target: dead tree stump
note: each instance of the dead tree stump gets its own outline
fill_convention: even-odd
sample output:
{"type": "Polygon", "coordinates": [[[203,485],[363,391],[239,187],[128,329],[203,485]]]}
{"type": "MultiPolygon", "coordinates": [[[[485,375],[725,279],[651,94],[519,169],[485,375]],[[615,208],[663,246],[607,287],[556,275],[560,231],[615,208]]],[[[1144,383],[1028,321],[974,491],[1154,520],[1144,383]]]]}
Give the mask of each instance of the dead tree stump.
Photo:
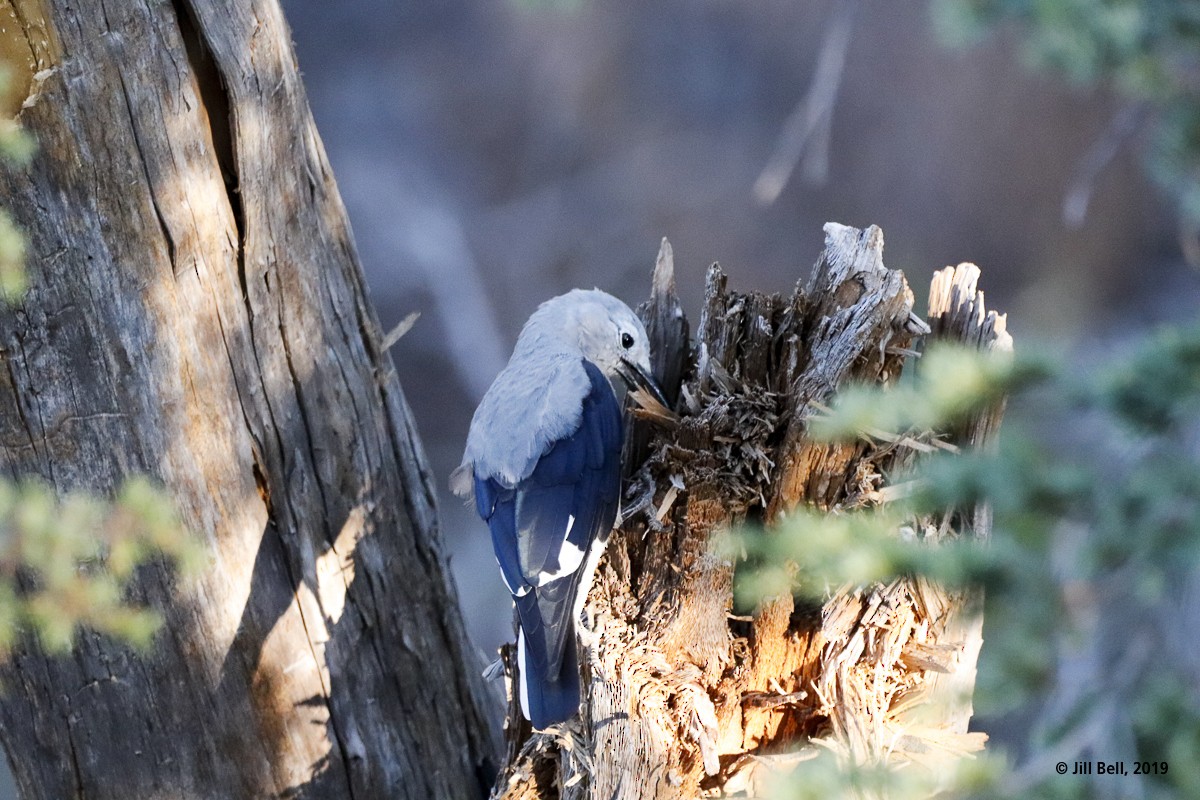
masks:
{"type": "MultiPolygon", "coordinates": [[[[973,264],[945,269],[934,278],[927,324],[913,312],[913,297],[901,273],[883,267],[881,230],[828,224],[826,246],[809,281],[789,296],[731,292],[719,266],[710,267],[695,349],[687,343],[687,322],[675,296],[670,248],[665,242],[654,272],[652,299],[640,309],[651,337],[656,372],[680,415],[634,431],[631,446],[649,453],[626,489],[622,526],[613,535],[584,612],[593,631],[583,662],[590,672],[583,717],[554,734],[530,734],[513,708],[508,721],[509,759],[493,798],[578,798],[679,800],[757,790],[766,771],[811,752],[815,738],[855,759],[924,762],[981,748],[984,736],[967,732],[981,623],[978,592],[952,593],[921,579],[841,589],[821,607],[804,607],[786,595],[761,604],[750,617],[732,614],[733,565],[712,551],[714,534],[748,520],[769,524],[798,504],[828,512],[878,503],[884,474],[904,456],[903,449],[864,442],[832,444],[812,441],[806,434],[811,416],[838,388],[851,382],[891,384],[923,336],[958,339],[986,348],[1011,348],[1004,317],[985,311],[973,264]]],[[[987,536],[987,509],[931,521],[920,534],[931,541],[944,536],[987,536]]],[[[961,437],[966,444],[982,442],[997,428],[1002,407],[975,420],[961,437]]]]}

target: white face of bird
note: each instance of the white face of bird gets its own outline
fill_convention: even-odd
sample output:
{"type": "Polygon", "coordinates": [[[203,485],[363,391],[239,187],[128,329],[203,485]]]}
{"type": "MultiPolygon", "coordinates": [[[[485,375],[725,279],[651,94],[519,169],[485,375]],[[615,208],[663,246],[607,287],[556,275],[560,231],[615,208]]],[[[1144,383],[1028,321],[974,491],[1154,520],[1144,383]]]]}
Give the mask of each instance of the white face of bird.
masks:
{"type": "Polygon", "coordinates": [[[609,377],[617,377],[623,360],[648,373],[650,369],[648,339],[644,327],[638,318],[626,307],[609,307],[598,303],[581,307],[578,331],[578,343],[583,355],[609,377]]]}
{"type": "Polygon", "coordinates": [[[546,302],[536,314],[576,345],[584,358],[592,362],[611,380],[620,379],[628,388],[643,387],[663,402],[661,392],[652,379],[648,336],[642,322],[627,305],[615,297],[598,290],[575,290],[546,302]]]}
{"type": "Polygon", "coordinates": [[[514,360],[543,356],[551,351],[578,353],[601,370],[618,392],[636,387],[646,390],[663,404],[667,404],[661,391],[650,375],[650,342],[642,322],[625,303],[598,289],[575,289],[541,304],[523,328],[514,353],[514,360]]]}

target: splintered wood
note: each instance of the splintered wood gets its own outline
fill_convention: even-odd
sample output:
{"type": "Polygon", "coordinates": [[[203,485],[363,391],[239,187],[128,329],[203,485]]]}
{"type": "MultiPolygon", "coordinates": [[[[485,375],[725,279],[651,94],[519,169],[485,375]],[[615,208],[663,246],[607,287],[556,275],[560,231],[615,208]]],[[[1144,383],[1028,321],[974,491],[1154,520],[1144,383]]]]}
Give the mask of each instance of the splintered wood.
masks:
{"type": "MultiPolygon", "coordinates": [[[[840,387],[853,383],[892,384],[923,338],[958,339],[982,348],[1012,348],[1002,317],[985,311],[973,264],[945,269],[934,278],[928,324],[913,313],[913,297],[901,273],[883,267],[881,230],[830,225],[812,279],[788,296],[731,292],[719,267],[710,267],[694,350],[675,293],[670,249],[665,240],[654,274],[652,299],[640,310],[650,332],[656,372],[675,408],[640,410],[626,455],[635,469],[626,487],[621,527],[614,532],[586,606],[584,714],[555,732],[531,734],[510,705],[509,757],[492,797],[679,800],[756,793],[771,770],[787,769],[827,747],[852,762],[936,766],[982,746],[984,735],[967,731],[982,619],[979,592],[951,593],[923,579],[900,579],[884,585],[841,588],[821,606],[806,606],[787,595],[762,602],[750,616],[733,614],[733,565],[713,552],[713,536],[745,521],[771,524],[797,505],[830,513],[877,503],[901,488],[884,486],[884,478],[920,447],[896,447],[894,442],[820,443],[807,438],[808,424],[840,387]]],[[[922,539],[988,534],[987,509],[914,522],[922,539]]],[[[981,445],[996,431],[1003,409],[999,405],[966,426],[954,445],[981,445]]]]}

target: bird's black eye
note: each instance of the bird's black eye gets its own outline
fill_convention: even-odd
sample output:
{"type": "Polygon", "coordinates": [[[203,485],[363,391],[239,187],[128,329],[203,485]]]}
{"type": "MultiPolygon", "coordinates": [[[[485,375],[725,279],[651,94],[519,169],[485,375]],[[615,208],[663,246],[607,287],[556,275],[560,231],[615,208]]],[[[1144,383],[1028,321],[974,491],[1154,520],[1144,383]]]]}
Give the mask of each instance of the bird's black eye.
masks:
{"type": "Polygon", "coordinates": [[[624,349],[630,349],[634,344],[634,337],[630,333],[626,332],[621,334],[621,344],[624,349]]]}

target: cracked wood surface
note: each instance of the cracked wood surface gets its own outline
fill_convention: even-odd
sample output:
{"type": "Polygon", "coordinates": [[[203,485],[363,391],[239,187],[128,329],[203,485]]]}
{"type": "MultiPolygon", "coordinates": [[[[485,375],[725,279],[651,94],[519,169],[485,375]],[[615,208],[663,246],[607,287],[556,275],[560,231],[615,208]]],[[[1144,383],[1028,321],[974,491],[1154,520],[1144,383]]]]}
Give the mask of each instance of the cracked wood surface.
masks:
{"type": "Polygon", "coordinates": [[[61,490],[85,487],[104,494],[130,473],[148,473],[166,484],[187,524],[211,548],[211,567],[194,585],[178,586],[163,572],[149,569],[139,589],[167,618],[153,651],[144,657],[87,634],[71,656],[49,660],[27,646],[1,667],[0,727],[23,798],[468,798],[484,794],[493,755],[478,667],[467,645],[436,528],[433,482],[366,294],[345,213],[309,111],[282,12],[275,0],[74,3],[49,0],[42,7],[60,50],[20,117],[40,143],[32,168],[0,175],[4,203],[28,233],[30,291],[23,303],[0,314],[0,451],[7,476],[39,476],[61,490]]]}
{"type": "MultiPolygon", "coordinates": [[[[510,707],[509,756],[492,796],[506,799],[682,800],[761,793],[768,772],[819,740],[854,759],[918,760],[930,748],[977,749],[981,737],[966,733],[979,639],[977,594],[952,595],[925,581],[894,581],[890,585],[839,590],[823,605],[805,606],[788,595],[765,601],[749,616],[732,614],[732,565],[712,552],[711,541],[721,530],[743,522],[769,522],[799,504],[828,512],[874,503],[887,472],[901,461],[896,448],[861,442],[825,444],[806,438],[809,416],[849,381],[888,385],[899,378],[905,359],[931,327],[913,313],[913,298],[902,274],[882,265],[883,234],[874,226],[861,230],[831,223],[811,280],[788,296],[733,292],[716,264],[709,271],[694,353],[683,342],[687,329],[674,296],[669,246],[659,255],[651,301],[641,309],[655,352],[673,354],[654,368],[680,416],[649,435],[635,429],[631,437],[650,454],[625,491],[622,527],[614,532],[588,600],[587,690],[583,717],[550,734],[529,734],[510,707]],[[893,748],[885,754],[873,747],[886,732],[893,748]],[[902,740],[893,735],[903,723],[911,726],[902,740]]],[[[988,348],[1007,338],[1002,317],[985,313],[975,285],[979,270],[963,265],[936,278],[930,314],[934,334],[988,348]]],[[[969,515],[948,514],[942,535],[986,535],[986,508],[969,515]]],[[[978,420],[961,441],[977,443],[996,431],[1001,406],[978,420]]]]}

